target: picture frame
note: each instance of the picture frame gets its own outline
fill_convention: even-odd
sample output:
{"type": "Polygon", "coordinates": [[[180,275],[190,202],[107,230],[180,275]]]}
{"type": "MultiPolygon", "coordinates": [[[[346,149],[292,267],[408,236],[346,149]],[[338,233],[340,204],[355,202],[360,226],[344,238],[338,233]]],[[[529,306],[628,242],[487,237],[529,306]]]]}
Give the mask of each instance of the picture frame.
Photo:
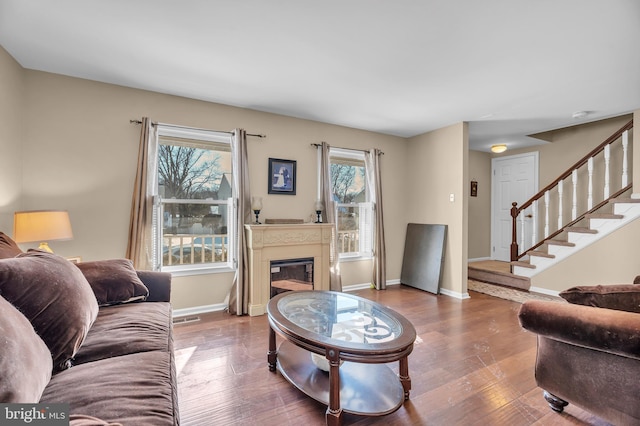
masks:
{"type": "Polygon", "coordinates": [[[268,171],[269,175],[268,180],[268,193],[272,194],[296,195],[296,174],[297,162],[293,160],[270,158],[268,160],[268,171]]]}

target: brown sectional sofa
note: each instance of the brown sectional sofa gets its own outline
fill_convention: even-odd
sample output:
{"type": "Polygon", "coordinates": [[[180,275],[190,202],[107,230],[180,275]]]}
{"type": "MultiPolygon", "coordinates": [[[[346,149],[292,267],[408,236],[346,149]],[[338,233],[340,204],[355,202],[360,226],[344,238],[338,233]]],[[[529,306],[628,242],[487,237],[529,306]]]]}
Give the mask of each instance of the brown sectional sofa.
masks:
{"type": "Polygon", "coordinates": [[[22,253],[6,235],[0,233],[0,402],[33,403],[68,403],[71,425],[101,424],[142,425],[179,425],[177,383],[172,338],[172,310],[169,302],[171,281],[170,273],[135,271],[130,261],[121,259],[74,264],[59,256],[34,250],[22,253]]]}
{"type": "MultiPolygon", "coordinates": [[[[640,285],[636,284],[573,287],[559,294],[570,303],[527,300],[519,311],[519,319],[523,328],[536,334],[538,342],[535,376],[538,386],[544,390],[544,397],[554,411],[561,412],[568,403],[574,404],[616,425],[640,425],[640,285]]],[[[640,276],[634,282],[640,281],[640,276]]]]}

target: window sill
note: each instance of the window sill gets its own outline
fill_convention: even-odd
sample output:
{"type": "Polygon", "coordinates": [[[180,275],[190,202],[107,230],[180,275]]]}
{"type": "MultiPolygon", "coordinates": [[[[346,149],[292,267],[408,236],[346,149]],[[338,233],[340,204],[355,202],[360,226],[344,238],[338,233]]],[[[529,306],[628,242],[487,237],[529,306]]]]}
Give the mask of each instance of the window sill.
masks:
{"type": "Polygon", "coordinates": [[[369,261],[373,259],[373,257],[371,256],[347,256],[343,257],[339,257],[339,263],[348,262],[365,261],[369,261]]]}
{"type": "Polygon", "coordinates": [[[225,266],[211,266],[191,267],[187,269],[181,267],[175,266],[165,267],[161,269],[164,272],[168,272],[172,274],[172,276],[183,276],[204,275],[209,274],[228,273],[234,273],[236,269],[225,266]]]}

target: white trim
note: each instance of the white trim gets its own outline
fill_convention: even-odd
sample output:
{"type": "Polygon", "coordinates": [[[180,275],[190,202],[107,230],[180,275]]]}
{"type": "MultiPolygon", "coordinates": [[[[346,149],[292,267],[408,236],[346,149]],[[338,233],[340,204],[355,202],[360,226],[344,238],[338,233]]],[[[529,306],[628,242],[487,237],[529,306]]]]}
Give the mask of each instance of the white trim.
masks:
{"type": "Polygon", "coordinates": [[[369,283],[363,283],[361,284],[355,284],[347,286],[344,286],[342,290],[344,292],[349,292],[367,289],[371,289],[373,284],[369,283]]]}
{"type": "Polygon", "coordinates": [[[531,292],[543,294],[552,296],[559,297],[559,293],[560,292],[532,286],[529,290],[531,292]]]}
{"type": "Polygon", "coordinates": [[[213,312],[219,312],[228,309],[228,305],[220,303],[219,304],[205,305],[187,308],[175,309],[173,311],[173,317],[176,318],[186,316],[208,313],[213,312]]]}
{"type": "Polygon", "coordinates": [[[447,289],[441,288],[440,293],[446,296],[447,296],[462,300],[471,298],[470,297],[468,293],[468,292],[463,293],[457,292],[452,291],[447,289]]]}

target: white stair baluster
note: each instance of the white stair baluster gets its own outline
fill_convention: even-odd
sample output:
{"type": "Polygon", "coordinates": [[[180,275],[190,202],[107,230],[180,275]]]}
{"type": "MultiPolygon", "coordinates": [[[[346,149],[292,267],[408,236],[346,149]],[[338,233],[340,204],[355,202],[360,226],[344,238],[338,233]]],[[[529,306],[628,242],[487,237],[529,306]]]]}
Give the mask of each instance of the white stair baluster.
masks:
{"type": "Polygon", "coordinates": [[[524,252],[525,250],[525,217],[524,210],[520,216],[520,226],[521,230],[520,235],[520,252],[524,252]]]}
{"type": "Polygon", "coordinates": [[[558,230],[562,228],[563,224],[563,180],[558,181],[558,213],[557,228],[558,230]]]}
{"type": "Polygon", "coordinates": [[[628,151],[627,153],[628,147],[628,130],[623,132],[622,137],[623,158],[622,171],[622,188],[626,187],[628,184],[628,151]]]}
{"type": "Polygon", "coordinates": [[[587,206],[587,210],[591,210],[593,207],[593,157],[591,157],[588,161],[588,187],[587,206]]]}
{"type": "Polygon", "coordinates": [[[605,173],[604,178],[604,194],[603,192],[604,197],[603,199],[605,200],[609,198],[610,188],[610,174],[609,170],[610,160],[610,144],[607,144],[604,148],[605,173]]]}
{"type": "Polygon", "coordinates": [[[572,210],[571,217],[572,221],[576,219],[577,215],[577,169],[572,170],[572,183],[573,187],[572,196],[572,210]]]}
{"type": "Polygon", "coordinates": [[[538,214],[537,210],[538,206],[538,201],[534,200],[532,204],[532,233],[531,246],[534,246],[537,242],[537,218],[538,214]]]}
{"type": "Polygon", "coordinates": [[[544,196],[545,206],[545,221],[544,232],[544,236],[546,239],[549,235],[549,201],[550,197],[549,195],[549,191],[546,191],[544,196]]]}

